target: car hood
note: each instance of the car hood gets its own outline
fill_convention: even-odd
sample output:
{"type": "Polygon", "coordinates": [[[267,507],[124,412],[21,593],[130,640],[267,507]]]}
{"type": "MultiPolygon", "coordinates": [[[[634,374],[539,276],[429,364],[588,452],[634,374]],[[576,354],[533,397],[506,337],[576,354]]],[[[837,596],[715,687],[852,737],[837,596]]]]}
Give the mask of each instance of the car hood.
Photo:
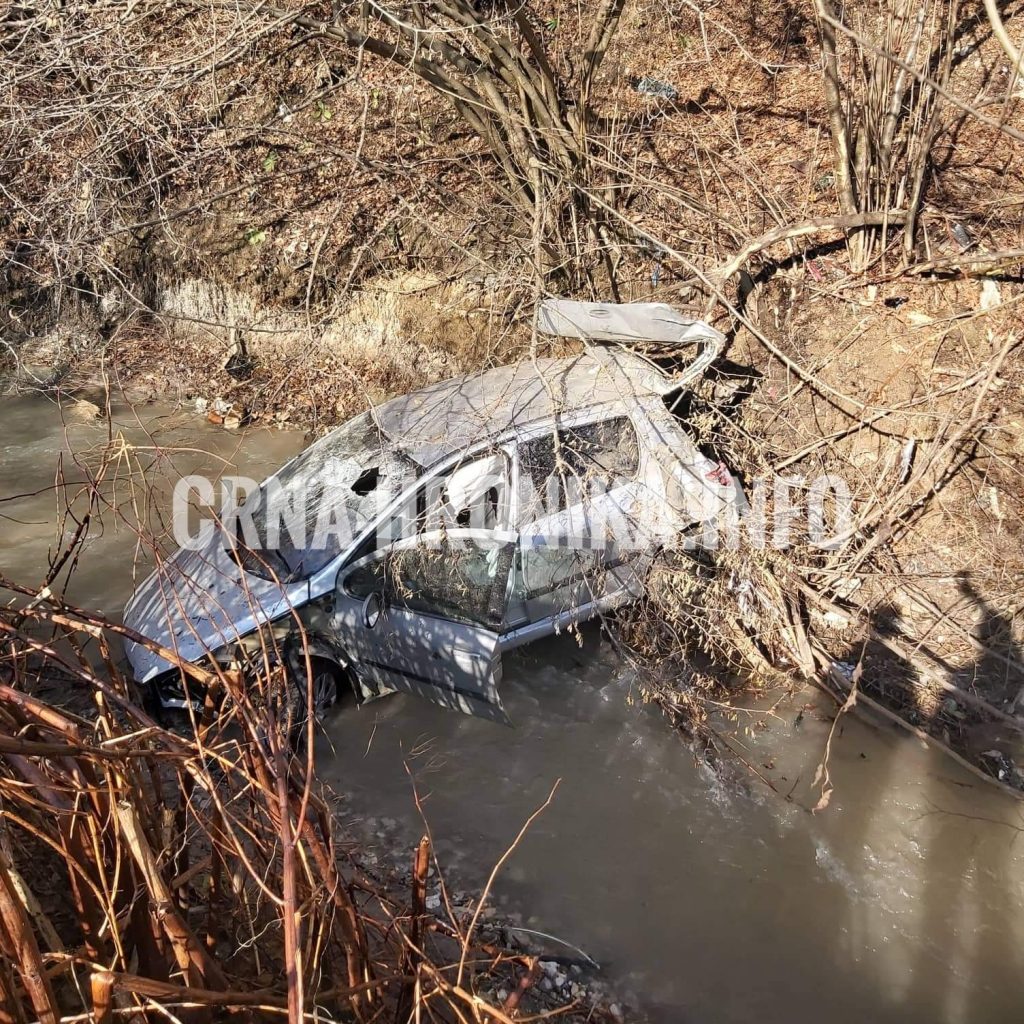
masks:
{"type": "MultiPolygon", "coordinates": [[[[306,582],[287,585],[261,579],[243,571],[226,549],[227,536],[216,529],[212,542],[198,550],[182,549],[160,566],[137,590],[126,607],[124,617],[125,625],[149,639],[177,653],[184,662],[191,662],[308,602],[309,588],[306,582]]],[[[138,643],[125,643],[125,651],[137,682],[145,682],[174,666],[138,643]]]]}

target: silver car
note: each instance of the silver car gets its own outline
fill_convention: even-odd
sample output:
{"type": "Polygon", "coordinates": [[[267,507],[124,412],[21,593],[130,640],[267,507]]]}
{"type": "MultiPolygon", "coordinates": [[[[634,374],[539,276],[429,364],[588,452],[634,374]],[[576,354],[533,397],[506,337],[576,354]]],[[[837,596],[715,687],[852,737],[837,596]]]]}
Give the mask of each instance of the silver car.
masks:
{"type": "MultiPolygon", "coordinates": [[[[626,347],[592,346],[576,358],[532,360],[437,384],[374,408],[315,443],[161,566],[136,592],[125,611],[126,625],[192,663],[210,656],[225,665],[243,660],[271,635],[298,688],[305,692],[305,651],[313,654],[315,703],[319,711],[334,701],[342,684],[351,685],[359,702],[395,691],[413,692],[443,706],[506,722],[499,692],[502,652],[572,626],[639,596],[653,556],[734,507],[740,492],[727,470],[700,451],[672,409],[693,373],[671,376],[626,347]]],[[[128,643],[125,649],[136,680],[164,707],[185,705],[180,672],[144,645],[128,643]]],[[[706,327],[713,353],[721,337],[706,327]]]]}

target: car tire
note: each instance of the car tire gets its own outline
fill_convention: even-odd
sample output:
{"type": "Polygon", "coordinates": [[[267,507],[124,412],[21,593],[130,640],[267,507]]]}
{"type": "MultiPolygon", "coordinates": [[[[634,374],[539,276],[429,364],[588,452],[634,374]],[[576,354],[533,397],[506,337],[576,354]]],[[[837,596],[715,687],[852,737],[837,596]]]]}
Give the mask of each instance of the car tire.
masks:
{"type": "MultiPolygon", "coordinates": [[[[310,663],[312,674],[312,707],[314,718],[320,720],[337,702],[341,694],[342,672],[339,666],[326,658],[312,657],[310,663]]],[[[306,734],[309,710],[309,685],[304,673],[288,669],[288,708],[293,746],[302,742],[306,734]]]]}
{"type": "Polygon", "coordinates": [[[141,703],[144,711],[161,727],[166,727],[168,723],[167,714],[159,695],[157,683],[153,681],[138,685],[141,692],[141,703]]]}

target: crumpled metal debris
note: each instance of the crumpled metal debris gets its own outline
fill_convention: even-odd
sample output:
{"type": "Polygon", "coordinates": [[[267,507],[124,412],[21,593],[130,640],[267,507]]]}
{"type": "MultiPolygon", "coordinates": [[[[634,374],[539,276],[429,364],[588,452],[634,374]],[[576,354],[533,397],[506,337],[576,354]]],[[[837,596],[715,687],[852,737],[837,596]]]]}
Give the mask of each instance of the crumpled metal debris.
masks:
{"type": "Polygon", "coordinates": [[[540,333],[584,340],[616,342],[635,342],[646,341],[674,345],[685,345],[703,341],[715,341],[724,344],[726,337],[706,322],[685,315],[676,309],[664,303],[626,303],[592,302],[556,298],[542,301],[537,312],[537,328],[540,333]]]}

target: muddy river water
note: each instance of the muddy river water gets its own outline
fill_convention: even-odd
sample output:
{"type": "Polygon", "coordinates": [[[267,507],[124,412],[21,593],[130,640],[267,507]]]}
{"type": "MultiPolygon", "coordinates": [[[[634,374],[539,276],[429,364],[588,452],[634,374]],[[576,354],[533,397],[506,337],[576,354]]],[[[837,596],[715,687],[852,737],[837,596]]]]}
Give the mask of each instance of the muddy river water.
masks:
{"type": "MultiPolygon", "coordinates": [[[[552,804],[527,833],[495,885],[497,904],[529,929],[566,940],[600,962],[609,981],[653,1020],[671,1022],[810,1021],[995,1022],[1024,1020],[1024,816],[1019,806],[891,726],[849,717],[837,732],[830,763],[835,792],[827,811],[811,814],[818,793],[811,782],[829,731],[829,707],[810,690],[757,703],[731,724],[734,745],[778,788],[726,786],[702,767],[656,712],[636,702],[635,675],[592,630],[579,643],[568,637],[536,644],[506,658],[503,695],[514,729],[466,718],[402,695],[333,714],[318,745],[318,772],[341,796],[341,812],[359,836],[380,847],[412,848],[424,829],[411,794],[415,782],[440,858],[455,886],[479,887],[525,821],[559,782],[552,804]]],[[[48,552],[57,549],[53,484],[60,459],[68,481],[82,479],[80,465],[95,465],[109,432],[105,422],[64,421],[58,408],[39,396],[0,402],[0,572],[32,586],[44,576],[48,552]]],[[[188,415],[152,406],[115,409],[113,433],[121,432],[152,477],[233,469],[259,479],[302,446],[301,434],[255,429],[233,435],[188,415]]],[[[93,526],[68,596],[76,602],[116,616],[138,575],[135,535],[109,513],[93,526]]],[[[126,445],[115,475],[122,505],[133,496],[126,445]]],[[[149,514],[155,523],[168,503],[165,487],[154,494],[149,514]]],[[[541,949],[565,953],[553,940],[531,937],[541,949]]]]}

